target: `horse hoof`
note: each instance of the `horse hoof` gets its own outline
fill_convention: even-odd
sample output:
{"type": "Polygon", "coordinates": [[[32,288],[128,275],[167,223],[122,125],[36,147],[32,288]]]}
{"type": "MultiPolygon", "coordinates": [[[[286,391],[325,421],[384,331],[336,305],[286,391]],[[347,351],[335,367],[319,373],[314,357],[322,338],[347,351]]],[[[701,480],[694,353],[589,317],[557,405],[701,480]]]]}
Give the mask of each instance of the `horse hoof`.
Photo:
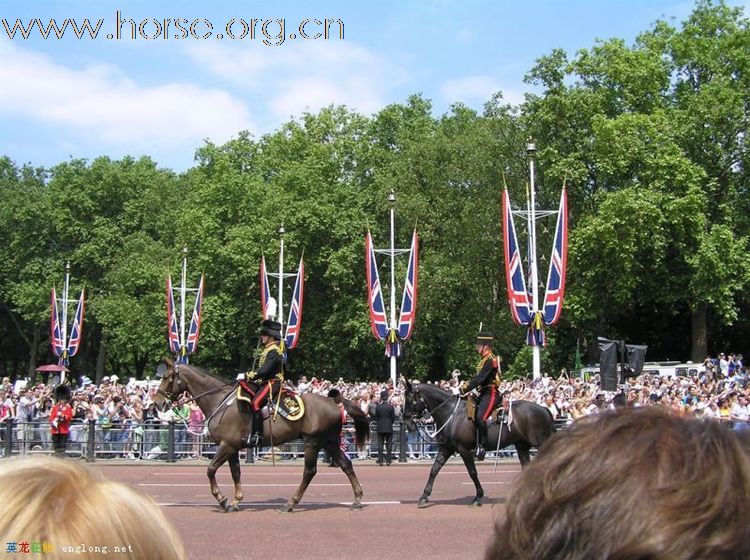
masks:
{"type": "Polygon", "coordinates": [[[472,501],[469,507],[481,507],[482,505],[481,500],[477,499],[476,499],[472,501]]]}
{"type": "Polygon", "coordinates": [[[228,511],[228,497],[227,499],[226,497],[219,501],[219,504],[223,511],[226,512],[228,511]]]}
{"type": "Polygon", "coordinates": [[[423,498],[419,500],[417,507],[420,508],[424,508],[428,506],[429,505],[429,501],[427,498],[423,498]]]}
{"type": "Polygon", "coordinates": [[[293,507],[288,504],[284,504],[278,511],[281,513],[290,513],[293,511],[293,507]]]}
{"type": "Polygon", "coordinates": [[[361,503],[357,502],[356,502],[352,504],[351,509],[354,510],[361,510],[363,509],[363,505],[361,503]]]}
{"type": "Polygon", "coordinates": [[[233,502],[229,507],[229,511],[239,512],[239,505],[237,502],[233,502]]]}

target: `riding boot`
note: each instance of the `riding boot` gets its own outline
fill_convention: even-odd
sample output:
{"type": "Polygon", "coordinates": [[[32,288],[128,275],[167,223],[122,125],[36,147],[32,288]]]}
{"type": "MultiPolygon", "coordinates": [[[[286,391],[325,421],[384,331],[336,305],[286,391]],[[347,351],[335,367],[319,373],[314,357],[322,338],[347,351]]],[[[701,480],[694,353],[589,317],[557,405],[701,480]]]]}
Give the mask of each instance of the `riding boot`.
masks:
{"type": "Polygon", "coordinates": [[[263,437],[263,422],[262,413],[259,409],[258,411],[253,411],[252,432],[248,439],[248,447],[260,447],[263,437]]]}
{"type": "Polygon", "coordinates": [[[486,451],[485,450],[487,446],[487,427],[485,423],[481,421],[477,423],[478,435],[478,445],[475,453],[477,460],[481,461],[484,460],[486,451]]]}

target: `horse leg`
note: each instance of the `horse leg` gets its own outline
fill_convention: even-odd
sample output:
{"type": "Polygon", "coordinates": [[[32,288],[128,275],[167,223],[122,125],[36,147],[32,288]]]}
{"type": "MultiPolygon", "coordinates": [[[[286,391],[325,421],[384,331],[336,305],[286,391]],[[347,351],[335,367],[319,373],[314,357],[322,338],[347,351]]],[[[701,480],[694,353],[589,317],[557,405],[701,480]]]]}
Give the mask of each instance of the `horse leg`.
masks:
{"type": "Polygon", "coordinates": [[[351,461],[346,454],[340,447],[337,441],[330,444],[326,445],[326,450],[332,458],[338,461],[338,464],[349,480],[352,486],[354,493],[354,501],[352,505],[352,510],[357,510],[362,509],[362,505],[361,501],[363,496],[363,490],[354,471],[351,461]]]}
{"type": "Polygon", "coordinates": [[[234,484],[234,490],[235,494],[234,499],[228,506],[229,510],[239,511],[239,503],[243,498],[243,493],[241,483],[241,475],[239,455],[239,451],[235,451],[229,456],[228,460],[231,473],[234,484]]]}
{"type": "Polygon", "coordinates": [[[283,513],[287,513],[292,512],[294,507],[298,504],[311,481],[317,472],[317,460],[319,451],[321,447],[318,443],[312,440],[307,440],[304,445],[304,464],[303,478],[297,491],[279,511],[283,513]]]}
{"type": "Polygon", "coordinates": [[[459,451],[460,455],[475,486],[476,492],[475,498],[472,502],[471,506],[481,506],[481,500],[484,496],[484,491],[478,478],[478,474],[472,450],[459,451]]]}
{"type": "Polygon", "coordinates": [[[530,446],[527,442],[519,441],[515,443],[515,445],[520,463],[521,463],[522,469],[528,465],[530,461],[530,446]]]}
{"type": "Polygon", "coordinates": [[[444,447],[440,446],[436,457],[431,469],[428,481],[418,502],[418,507],[426,507],[433,488],[433,484],[436,477],[439,472],[453,452],[448,450],[444,447]]]}
{"type": "Polygon", "coordinates": [[[207,470],[207,475],[209,479],[212,494],[224,511],[228,511],[227,502],[228,504],[228,499],[222,495],[216,482],[216,472],[228,459],[231,454],[236,451],[224,442],[221,442],[214,458],[207,470]]]}

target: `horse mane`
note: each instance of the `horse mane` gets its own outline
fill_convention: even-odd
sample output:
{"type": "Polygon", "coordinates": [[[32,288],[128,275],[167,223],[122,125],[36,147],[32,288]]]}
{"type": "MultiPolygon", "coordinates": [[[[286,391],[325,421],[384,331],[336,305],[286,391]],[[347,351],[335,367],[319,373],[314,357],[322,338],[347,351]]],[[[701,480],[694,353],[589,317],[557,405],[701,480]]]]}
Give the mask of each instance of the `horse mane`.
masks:
{"type": "Polygon", "coordinates": [[[450,391],[444,389],[436,385],[424,383],[418,383],[413,389],[413,391],[422,390],[422,388],[427,388],[435,393],[444,397],[452,397],[456,396],[450,391]]]}
{"type": "Polygon", "coordinates": [[[220,376],[209,371],[205,369],[192,364],[181,364],[180,366],[181,368],[188,367],[192,369],[201,374],[220,382],[225,385],[232,385],[232,381],[228,381],[220,376]]]}

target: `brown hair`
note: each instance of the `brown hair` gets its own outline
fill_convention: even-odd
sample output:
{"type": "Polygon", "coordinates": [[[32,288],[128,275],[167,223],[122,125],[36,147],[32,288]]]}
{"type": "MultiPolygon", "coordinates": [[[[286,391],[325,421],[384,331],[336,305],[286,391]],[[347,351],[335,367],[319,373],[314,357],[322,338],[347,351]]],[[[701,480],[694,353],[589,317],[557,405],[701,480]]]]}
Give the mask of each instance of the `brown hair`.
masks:
{"type": "Polygon", "coordinates": [[[3,543],[24,541],[52,545],[50,558],[68,556],[84,560],[101,560],[103,553],[117,552],[117,558],[146,558],[158,560],[181,560],[185,558],[183,546],[172,525],[166,520],[158,506],[147,496],[122,483],[109,481],[96,471],[68,460],[40,457],[26,457],[3,460],[0,465],[0,501],[3,505],[3,514],[0,518],[0,538],[3,543]],[[81,550],[83,542],[87,550],[81,550]]]}
{"type": "Polygon", "coordinates": [[[516,489],[508,502],[505,516],[497,515],[495,534],[486,554],[486,558],[583,559],[729,559],[750,558],[750,455],[738,438],[717,422],[682,418],[655,407],[621,409],[581,419],[568,430],[558,433],[545,444],[538,457],[523,473],[516,489]]]}

